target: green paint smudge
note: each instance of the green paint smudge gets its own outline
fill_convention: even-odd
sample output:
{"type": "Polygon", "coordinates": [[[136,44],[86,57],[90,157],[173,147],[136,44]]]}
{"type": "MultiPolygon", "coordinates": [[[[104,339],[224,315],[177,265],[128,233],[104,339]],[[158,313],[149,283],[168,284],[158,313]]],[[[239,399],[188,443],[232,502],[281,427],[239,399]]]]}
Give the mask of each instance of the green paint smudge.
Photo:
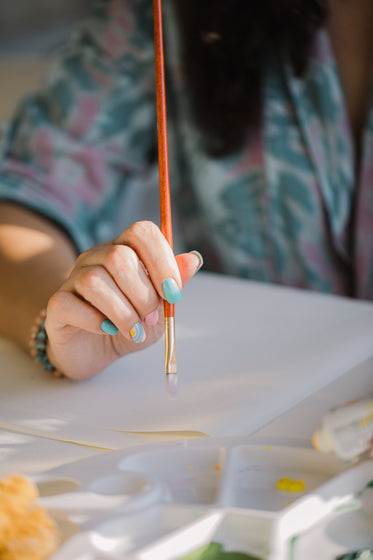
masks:
{"type": "Polygon", "coordinates": [[[373,480],[371,480],[371,481],[367,483],[363,489],[356,493],[356,494],[359,498],[365,491],[369,489],[373,489],[373,480]]]}
{"type": "Polygon", "coordinates": [[[340,555],[335,559],[337,560],[373,560],[373,550],[371,549],[362,549],[350,552],[340,555]]]}
{"type": "Polygon", "coordinates": [[[185,556],[180,557],[178,560],[261,560],[259,557],[240,552],[233,551],[229,552],[223,550],[223,546],[219,543],[212,542],[197,549],[190,553],[185,556]]]}
{"type": "Polygon", "coordinates": [[[293,536],[290,541],[289,552],[289,560],[294,560],[295,558],[295,545],[299,537],[297,536],[293,536]]]}

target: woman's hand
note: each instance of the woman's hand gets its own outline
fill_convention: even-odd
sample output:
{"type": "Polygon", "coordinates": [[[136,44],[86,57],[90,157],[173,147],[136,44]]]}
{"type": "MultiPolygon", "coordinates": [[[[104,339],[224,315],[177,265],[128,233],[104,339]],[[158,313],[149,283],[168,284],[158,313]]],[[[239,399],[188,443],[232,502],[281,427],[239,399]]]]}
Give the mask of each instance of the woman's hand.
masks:
{"type": "Polygon", "coordinates": [[[113,241],[81,253],[70,275],[57,292],[50,298],[47,309],[46,328],[49,340],[48,349],[49,358],[58,370],[70,378],[83,379],[96,375],[115,360],[129,353],[145,348],[155,342],[163,334],[163,299],[173,303],[180,299],[183,286],[195,273],[201,265],[200,259],[193,253],[185,253],[175,257],[169,245],[157,226],[151,222],[136,222],[113,241]]]}

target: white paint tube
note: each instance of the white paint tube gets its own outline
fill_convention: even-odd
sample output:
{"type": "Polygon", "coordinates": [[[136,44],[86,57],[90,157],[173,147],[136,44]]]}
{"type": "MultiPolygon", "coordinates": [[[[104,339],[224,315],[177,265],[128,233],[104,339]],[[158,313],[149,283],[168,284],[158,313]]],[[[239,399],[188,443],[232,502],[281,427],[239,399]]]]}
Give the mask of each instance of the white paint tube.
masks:
{"type": "Polygon", "coordinates": [[[321,428],[316,431],[312,438],[312,442],[315,449],[325,452],[333,452],[342,459],[349,460],[354,460],[370,448],[370,441],[373,437],[373,399],[367,399],[349,403],[342,407],[331,410],[324,416],[321,428]]]}

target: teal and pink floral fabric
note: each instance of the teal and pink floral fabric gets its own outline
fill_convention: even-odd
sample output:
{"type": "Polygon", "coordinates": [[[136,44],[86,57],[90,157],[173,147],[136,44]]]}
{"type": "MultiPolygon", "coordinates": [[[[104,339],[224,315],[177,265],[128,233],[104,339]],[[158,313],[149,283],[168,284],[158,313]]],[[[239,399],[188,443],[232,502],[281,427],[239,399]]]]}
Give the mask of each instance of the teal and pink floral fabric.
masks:
{"type": "MultiPolygon", "coordinates": [[[[198,124],[194,121],[184,77],[176,20],[172,0],[164,0],[164,25],[166,45],[171,183],[175,213],[185,248],[200,250],[205,257],[208,269],[256,280],[373,300],[373,99],[363,137],[361,161],[357,163],[342,88],[327,35],[323,30],[317,36],[306,75],[301,79],[295,78],[287,61],[279,54],[268,70],[265,81],[263,125],[237,153],[220,159],[213,159],[203,152],[198,124]]],[[[0,167],[0,199],[16,201],[49,217],[67,231],[80,251],[114,237],[116,224],[120,223],[120,202],[128,189],[147,181],[156,167],[156,125],[152,0],[99,0],[88,19],[81,24],[50,70],[42,89],[23,100],[10,124],[2,149],[0,167]]]]}

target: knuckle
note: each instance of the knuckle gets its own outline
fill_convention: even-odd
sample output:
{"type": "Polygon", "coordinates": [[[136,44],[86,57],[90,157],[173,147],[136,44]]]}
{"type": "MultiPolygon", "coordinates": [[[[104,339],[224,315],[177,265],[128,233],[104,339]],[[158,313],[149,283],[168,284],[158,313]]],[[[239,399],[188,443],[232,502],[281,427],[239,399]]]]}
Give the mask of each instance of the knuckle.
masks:
{"type": "Polygon", "coordinates": [[[67,291],[63,290],[59,290],[53,294],[50,298],[48,302],[47,309],[47,313],[53,313],[57,314],[64,310],[69,300],[70,295],[67,291]]]}
{"type": "Polygon", "coordinates": [[[116,271],[130,270],[137,271],[139,266],[139,259],[137,253],[130,247],[126,245],[114,245],[109,251],[106,257],[105,265],[107,269],[114,273],[116,271]]]}
{"type": "Polygon", "coordinates": [[[148,221],[140,221],[136,222],[129,227],[127,231],[127,235],[130,240],[135,243],[139,241],[142,241],[157,234],[159,230],[158,226],[154,222],[148,221]]]}
{"type": "Polygon", "coordinates": [[[125,266],[127,272],[130,271],[137,273],[139,269],[139,260],[136,253],[128,247],[125,266]]]}
{"type": "Polygon", "coordinates": [[[92,267],[88,267],[81,270],[79,276],[78,274],[77,283],[78,287],[88,290],[96,290],[101,284],[103,273],[102,268],[98,266],[94,266],[92,267]]]}
{"type": "Polygon", "coordinates": [[[124,266],[126,259],[126,251],[124,245],[112,245],[109,249],[106,258],[106,266],[111,270],[115,270],[119,269],[124,266]]]}
{"type": "Polygon", "coordinates": [[[139,267],[139,258],[136,253],[132,248],[127,245],[114,245],[110,250],[107,256],[107,260],[106,265],[109,269],[113,271],[126,270],[126,271],[131,270],[137,271],[139,267]]]}

